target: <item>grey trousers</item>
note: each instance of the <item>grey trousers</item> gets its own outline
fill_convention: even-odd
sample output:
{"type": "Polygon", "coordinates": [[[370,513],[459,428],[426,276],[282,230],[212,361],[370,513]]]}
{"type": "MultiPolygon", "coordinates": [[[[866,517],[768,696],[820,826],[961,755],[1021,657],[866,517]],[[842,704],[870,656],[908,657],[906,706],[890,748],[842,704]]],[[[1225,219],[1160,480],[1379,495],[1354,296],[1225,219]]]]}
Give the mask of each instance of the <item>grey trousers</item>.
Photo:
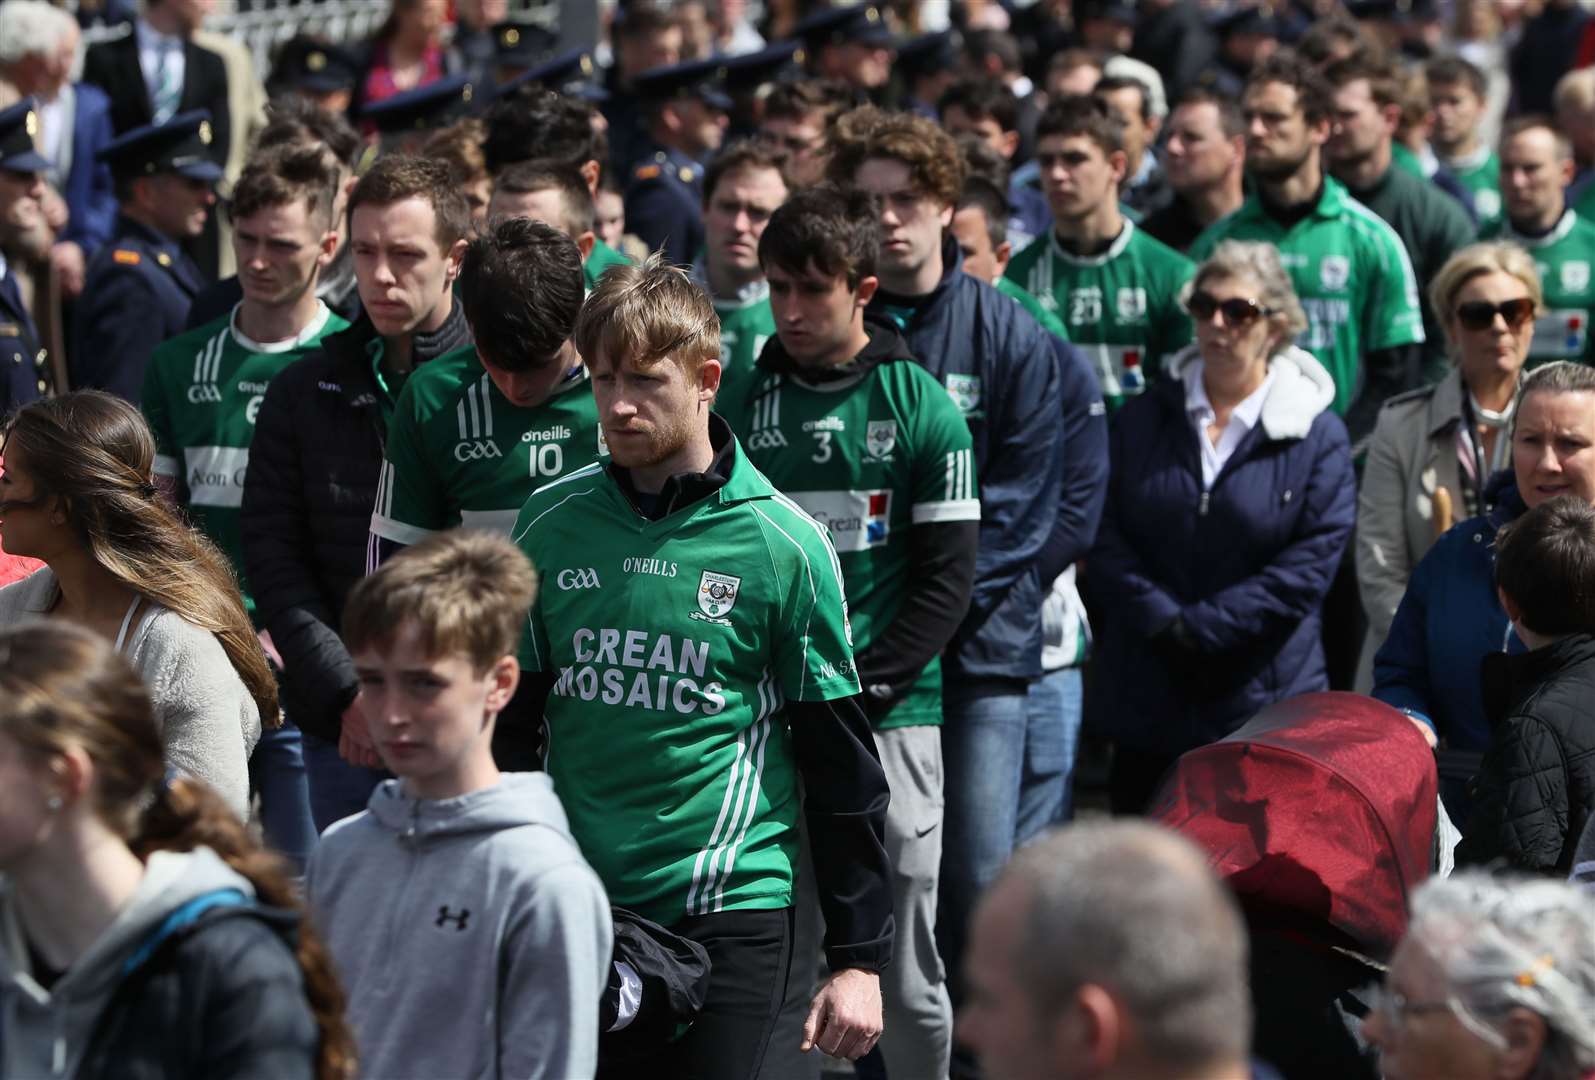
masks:
{"type": "MultiPolygon", "coordinates": [[[[892,962],[882,976],[885,1029],[879,1044],[891,1080],[944,1080],[948,1076],[953,1020],[943,964],[935,940],[938,877],[942,851],[943,775],[940,729],[934,726],[915,726],[874,732],[891,793],[886,829],[886,849],[892,868],[896,937],[892,962]]],[[[823,928],[805,830],[794,900],[795,930],[791,970],[785,1002],[766,1055],[760,1080],[817,1080],[821,1071],[822,1052],[799,1053],[802,1030],[813,996],[826,970],[821,951],[823,928]]]]}

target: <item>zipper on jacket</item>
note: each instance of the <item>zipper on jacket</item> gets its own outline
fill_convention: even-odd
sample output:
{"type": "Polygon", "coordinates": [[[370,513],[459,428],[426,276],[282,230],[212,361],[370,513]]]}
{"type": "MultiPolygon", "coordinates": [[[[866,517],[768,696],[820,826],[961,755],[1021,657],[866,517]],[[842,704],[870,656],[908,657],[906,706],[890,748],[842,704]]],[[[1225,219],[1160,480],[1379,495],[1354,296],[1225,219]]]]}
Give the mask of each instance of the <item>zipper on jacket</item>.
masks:
{"type": "Polygon", "coordinates": [[[399,928],[398,923],[406,908],[410,886],[413,882],[420,836],[419,831],[420,799],[413,799],[411,806],[411,823],[399,836],[399,845],[408,855],[403,879],[393,901],[388,907],[389,913],[382,956],[388,960],[386,975],[379,983],[381,993],[386,993],[392,985],[394,975],[400,967],[392,961],[401,954],[398,945],[399,928]]]}
{"type": "Polygon", "coordinates": [[[61,1009],[52,1008],[55,1030],[52,1052],[52,1075],[61,1076],[65,1074],[67,1059],[67,1045],[61,1009]]]}
{"type": "Polygon", "coordinates": [[[1208,512],[1210,503],[1210,488],[1202,492],[1199,499],[1198,510],[1198,516],[1206,516],[1208,512]]]}

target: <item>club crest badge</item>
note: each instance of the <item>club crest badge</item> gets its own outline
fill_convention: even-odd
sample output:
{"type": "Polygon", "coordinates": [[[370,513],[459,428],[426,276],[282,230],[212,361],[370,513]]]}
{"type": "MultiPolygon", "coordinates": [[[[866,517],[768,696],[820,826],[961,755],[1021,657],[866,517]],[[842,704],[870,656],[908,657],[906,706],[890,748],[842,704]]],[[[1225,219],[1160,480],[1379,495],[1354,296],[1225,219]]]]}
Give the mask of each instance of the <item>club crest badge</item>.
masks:
{"type": "Polygon", "coordinates": [[[982,398],[982,386],[980,376],[964,374],[948,373],[945,377],[945,385],[951,399],[966,416],[979,408],[982,398]]]}
{"type": "Polygon", "coordinates": [[[1588,288],[1591,279],[1589,262],[1582,260],[1571,260],[1561,264],[1559,268],[1559,276],[1562,289],[1566,291],[1582,291],[1588,288]]]}
{"type": "Polygon", "coordinates": [[[1347,257],[1339,255],[1328,255],[1323,257],[1320,263],[1320,275],[1322,287],[1327,290],[1336,291],[1344,289],[1349,282],[1350,270],[1350,263],[1347,257]]]}
{"type": "Polygon", "coordinates": [[[728,614],[734,606],[740,589],[741,578],[709,571],[704,571],[701,576],[697,597],[698,607],[702,613],[712,618],[721,618],[728,614]]]}
{"type": "Polygon", "coordinates": [[[886,459],[894,449],[897,430],[895,420],[868,421],[866,437],[866,451],[870,459],[878,461],[886,459]]]}

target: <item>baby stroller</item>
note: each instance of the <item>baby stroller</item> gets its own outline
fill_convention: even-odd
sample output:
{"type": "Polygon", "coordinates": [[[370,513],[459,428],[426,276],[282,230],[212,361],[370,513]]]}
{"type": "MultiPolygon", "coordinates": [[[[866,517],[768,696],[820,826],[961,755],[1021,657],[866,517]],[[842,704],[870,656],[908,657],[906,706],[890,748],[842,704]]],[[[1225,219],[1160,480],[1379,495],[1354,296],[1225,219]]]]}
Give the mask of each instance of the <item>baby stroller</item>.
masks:
{"type": "Polygon", "coordinates": [[[1378,978],[1407,925],[1407,896],[1430,872],[1437,818],[1437,775],[1432,750],[1407,717],[1378,701],[1348,692],[1303,695],[1268,707],[1231,736],[1183,755],[1167,777],[1150,815],[1202,847],[1240,900],[1251,931],[1255,1053],[1290,1078],[1378,1076],[1357,1028],[1366,1009],[1355,992],[1378,978]]]}

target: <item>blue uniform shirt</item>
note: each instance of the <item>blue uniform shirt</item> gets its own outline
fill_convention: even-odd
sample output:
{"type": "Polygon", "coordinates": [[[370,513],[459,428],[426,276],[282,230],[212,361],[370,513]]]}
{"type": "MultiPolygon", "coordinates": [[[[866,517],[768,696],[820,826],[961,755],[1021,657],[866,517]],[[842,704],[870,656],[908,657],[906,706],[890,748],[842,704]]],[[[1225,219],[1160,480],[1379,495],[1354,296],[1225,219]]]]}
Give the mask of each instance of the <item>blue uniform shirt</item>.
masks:
{"type": "Polygon", "coordinates": [[[118,219],[116,235],[90,260],[77,320],[77,345],[70,358],[72,383],[75,389],[94,388],[107,390],[138,404],[148,361],[156,346],[184,331],[191,301],[207,284],[200,271],[176,241],[124,216],[118,219]]]}
{"type": "Polygon", "coordinates": [[[702,212],[704,167],[680,151],[655,148],[631,171],[624,197],[626,226],[652,250],[662,248],[671,264],[689,265],[704,242],[702,212]]]}
{"type": "Polygon", "coordinates": [[[34,323],[23,303],[14,278],[0,258],[0,415],[44,397],[49,388],[50,374],[47,365],[47,356],[42,346],[34,323]]]}

